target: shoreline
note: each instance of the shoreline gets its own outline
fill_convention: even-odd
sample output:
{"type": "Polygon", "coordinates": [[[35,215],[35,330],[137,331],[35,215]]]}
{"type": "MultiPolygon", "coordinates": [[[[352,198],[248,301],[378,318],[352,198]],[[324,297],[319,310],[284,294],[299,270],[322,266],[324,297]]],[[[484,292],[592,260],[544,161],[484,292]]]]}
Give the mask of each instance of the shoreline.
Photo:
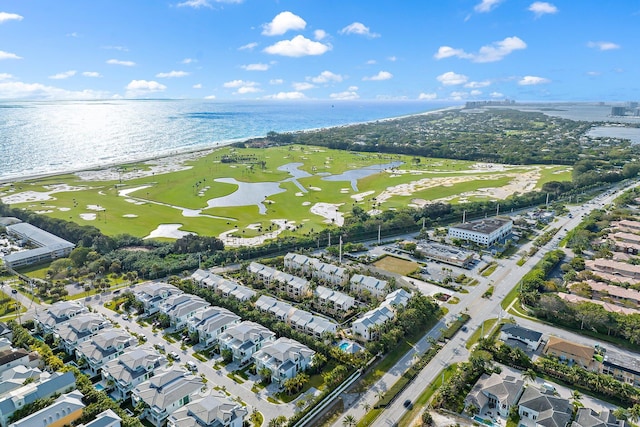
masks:
{"type": "MultiPolygon", "coordinates": [[[[55,172],[46,172],[20,176],[21,177],[0,177],[0,186],[11,185],[15,183],[23,183],[70,174],[77,174],[83,172],[109,170],[107,169],[139,163],[144,163],[167,158],[179,156],[184,156],[201,153],[196,157],[202,157],[216,150],[238,142],[245,142],[251,139],[258,138],[264,138],[265,134],[260,136],[250,136],[234,139],[216,142],[211,145],[202,146],[197,148],[186,148],[182,150],[172,150],[171,152],[151,155],[128,160],[109,162],[102,165],[90,166],[55,172]]],[[[338,128],[342,128],[378,122],[383,122],[440,113],[447,111],[460,110],[464,106],[451,106],[412,114],[371,120],[327,127],[311,128],[294,131],[284,132],[293,134],[298,133],[313,132],[338,128]]]]}

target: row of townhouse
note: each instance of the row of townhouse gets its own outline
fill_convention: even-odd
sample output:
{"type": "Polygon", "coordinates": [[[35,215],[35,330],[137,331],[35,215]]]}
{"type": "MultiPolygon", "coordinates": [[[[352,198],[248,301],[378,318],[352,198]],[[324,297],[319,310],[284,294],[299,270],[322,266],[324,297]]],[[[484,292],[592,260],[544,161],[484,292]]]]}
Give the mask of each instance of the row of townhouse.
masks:
{"type": "Polygon", "coordinates": [[[412,294],[401,288],[387,295],[386,299],[376,308],[367,312],[352,323],[352,332],[355,337],[367,341],[378,339],[380,328],[386,323],[395,318],[395,311],[397,306],[406,306],[412,294]]]}
{"type": "Polygon", "coordinates": [[[267,288],[274,289],[284,293],[294,300],[299,301],[311,295],[311,290],[309,282],[306,279],[286,273],[265,265],[255,262],[251,262],[246,271],[254,278],[261,281],[267,288]]]}
{"type": "Polygon", "coordinates": [[[299,254],[289,253],[284,258],[284,267],[289,271],[301,274],[305,276],[310,277],[330,285],[337,286],[345,286],[349,280],[349,273],[345,268],[326,263],[314,258],[299,254]]]}
{"type": "MultiPolygon", "coordinates": [[[[640,305],[640,291],[619,286],[611,285],[593,280],[588,280],[585,282],[592,293],[591,297],[594,299],[605,300],[609,300],[617,303],[636,306],[640,305]]],[[[576,284],[573,284],[569,286],[572,290],[576,284]]]]}
{"type": "Polygon", "coordinates": [[[221,276],[206,270],[198,269],[192,274],[191,279],[200,286],[210,288],[219,294],[226,298],[231,297],[243,302],[248,301],[255,297],[256,293],[253,289],[242,285],[232,280],[227,279],[221,276]]]}
{"type": "Polygon", "coordinates": [[[628,263],[599,258],[592,260],[586,260],[585,263],[586,268],[593,271],[597,274],[601,272],[615,276],[613,280],[620,282],[625,282],[627,278],[635,281],[640,279],[640,266],[628,263]]]}
{"type": "Polygon", "coordinates": [[[338,325],[334,322],[325,318],[294,307],[288,303],[269,296],[263,295],[256,301],[255,305],[258,310],[272,314],[279,320],[286,323],[295,329],[319,338],[328,333],[333,334],[337,332],[338,325]]]}
{"type": "Polygon", "coordinates": [[[284,258],[284,266],[289,271],[312,277],[322,282],[335,286],[343,287],[348,285],[352,292],[360,293],[367,292],[376,297],[384,297],[389,291],[388,281],[383,280],[375,277],[359,274],[355,274],[350,277],[347,269],[330,264],[325,263],[315,258],[308,257],[304,255],[292,253],[288,253],[284,258]]]}

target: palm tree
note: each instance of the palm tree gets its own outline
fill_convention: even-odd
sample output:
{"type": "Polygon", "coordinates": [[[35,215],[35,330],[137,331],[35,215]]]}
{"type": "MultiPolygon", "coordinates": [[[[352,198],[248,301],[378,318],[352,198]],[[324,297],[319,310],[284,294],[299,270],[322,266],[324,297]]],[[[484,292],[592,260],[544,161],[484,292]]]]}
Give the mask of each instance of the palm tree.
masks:
{"type": "Polygon", "coordinates": [[[531,381],[531,382],[535,382],[536,377],[537,379],[537,375],[536,372],[532,369],[530,368],[526,370],[523,375],[525,379],[531,381]]]}
{"type": "Polygon", "coordinates": [[[639,421],[640,419],[640,404],[634,404],[632,407],[627,409],[629,419],[635,423],[639,421]]]}
{"type": "Polygon", "coordinates": [[[342,424],[346,427],[352,427],[356,425],[358,423],[353,415],[346,415],[343,420],[342,424]]]}
{"type": "Polygon", "coordinates": [[[371,405],[367,402],[365,400],[365,402],[361,404],[361,406],[365,412],[369,412],[370,408],[371,410],[371,405]]]}

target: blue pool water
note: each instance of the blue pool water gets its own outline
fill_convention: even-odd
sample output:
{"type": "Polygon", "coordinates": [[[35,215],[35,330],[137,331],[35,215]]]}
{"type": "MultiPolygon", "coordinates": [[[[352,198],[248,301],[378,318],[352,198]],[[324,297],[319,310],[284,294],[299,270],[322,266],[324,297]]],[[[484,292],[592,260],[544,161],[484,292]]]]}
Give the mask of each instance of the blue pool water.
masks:
{"type": "Polygon", "coordinates": [[[339,347],[342,351],[347,351],[348,347],[349,347],[349,343],[345,342],[344,342],[340,344],[339,347]]]}
{"type": "Polygon", "coordinates": [[[104,390],[104,386],[103,385],[98,383],[99,384],[95,384],[94,388],[99,391],[103,391],[104,390]]]}

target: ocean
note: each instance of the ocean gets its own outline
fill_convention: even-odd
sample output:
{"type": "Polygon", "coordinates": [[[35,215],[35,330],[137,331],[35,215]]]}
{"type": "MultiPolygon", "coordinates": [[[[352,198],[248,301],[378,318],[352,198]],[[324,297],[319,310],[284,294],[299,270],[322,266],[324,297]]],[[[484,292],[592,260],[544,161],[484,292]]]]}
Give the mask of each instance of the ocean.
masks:
{"type": "Polygon", "coordinates": [[[133,162],[154,157],[166,156],[176,153],[210,148],[227,143],[265,135],[270,131],[283,132],[332,127],[421,113],[452,106],[452,104],[409,101],[271,102],[263,101],[229,102],[197,100],[110,100],[106,101],[48,101],[0,102],[0,182],[45,174],[55,174],[133,162]]]}

